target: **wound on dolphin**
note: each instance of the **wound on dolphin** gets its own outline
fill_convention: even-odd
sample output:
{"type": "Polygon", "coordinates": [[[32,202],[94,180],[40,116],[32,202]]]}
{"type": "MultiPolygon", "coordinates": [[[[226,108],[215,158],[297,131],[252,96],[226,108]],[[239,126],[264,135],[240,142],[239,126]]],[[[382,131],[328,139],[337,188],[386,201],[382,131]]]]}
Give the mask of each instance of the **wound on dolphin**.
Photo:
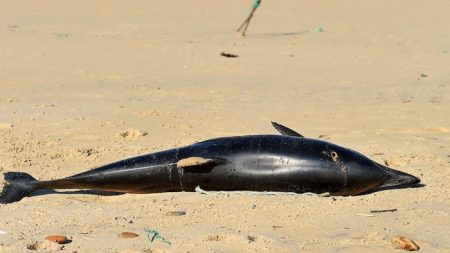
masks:
{"type": "Polygon", "coordinates": [[[420,182],[419,178],[374,162],[362,154],[326,141],[307,138],[293,130],[272,121],[274,127],[282,135],[252,135],[217,138],[196,143],[191,145],[130,158],[102,166],[76,175],[54,180],[37,180],[29,174],[21,172],[10,172],[4,173],[6,184],[0,196],[0,203],[6,204],[18,201],[39,189],[87,189],[126,193],[150,193],[192,191],[198,186],[207,191],[262,191],[306,193],[327,193],[344,196],[356,195],[376,189],[413,185],[420,182]]]}

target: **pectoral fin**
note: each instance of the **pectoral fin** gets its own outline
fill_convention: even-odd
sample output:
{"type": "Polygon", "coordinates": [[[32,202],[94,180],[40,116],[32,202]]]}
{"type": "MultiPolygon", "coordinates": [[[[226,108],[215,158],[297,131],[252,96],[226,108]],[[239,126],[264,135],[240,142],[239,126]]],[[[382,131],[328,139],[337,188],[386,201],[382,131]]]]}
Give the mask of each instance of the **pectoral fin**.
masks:
{"type": "Polygon", "coordinates": [[[206,173],[211,171],[215,166],[219,164],[224,163],[224,161],[220,159],[215,159],[200,157],[190,157],[183,159],[179,160],[176,164],[178,169],[181,170],[186,173],[192,172],[193,173],[206,173]]]}
{"type": "Polygon", "coordinates": [[[289,136],[304,137],[304,136],[291,129],[284,126],[275,122],[271,122],[274,128],[283,135],[289,136]]]}

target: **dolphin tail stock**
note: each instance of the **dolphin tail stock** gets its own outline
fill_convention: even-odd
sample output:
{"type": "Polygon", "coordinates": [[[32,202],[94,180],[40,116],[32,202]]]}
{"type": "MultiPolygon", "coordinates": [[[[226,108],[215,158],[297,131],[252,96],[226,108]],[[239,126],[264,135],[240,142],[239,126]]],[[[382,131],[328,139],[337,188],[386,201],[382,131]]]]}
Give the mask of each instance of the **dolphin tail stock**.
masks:
{"type": "Polygon", "coordinates": [[[0,204],[5,204],[15,202],[20,200],[25,197],[30,195],[33,192],[39,188],[37,182],[40,182],[30,175],[26,173],[20,172],[8,172],[4,174],[4,178],[7,183],[4,187],[0,195],[0,204]]]}

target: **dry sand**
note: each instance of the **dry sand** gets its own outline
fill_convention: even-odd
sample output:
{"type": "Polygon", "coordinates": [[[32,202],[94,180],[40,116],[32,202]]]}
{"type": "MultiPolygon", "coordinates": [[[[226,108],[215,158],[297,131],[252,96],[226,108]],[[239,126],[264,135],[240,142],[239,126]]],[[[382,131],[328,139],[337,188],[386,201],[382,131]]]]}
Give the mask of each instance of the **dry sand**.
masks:
{"type": "MultiPolygon", "coordinates": [[[[64,246],[63,252],[387,252],[394,251],[389,239],[396,235],[404,235],[416,241],[424,252],[450,252],[450,246],[450,98],[450,20],[448,0],[422,1],[415,0],[339,1],[263,1],[244,39],[234,32],[249,12],[251,1],[192,0],[188,1],[44,1],[1,1],[0,18],[0,171],[25,171],[43,180],[71,175],[115,160],[174,147],[219,136],[274,133],[269,120],[276,120],[311,138],[322,138],[359,151],[379,162],[387,162],[390,166],[421,177],[426,187],[384,191],[353,197],[202,195],[197,193],[171,193],[140,195],[101,196],[89,194],[48,194],[26,198],[17,203],[0,206],[0,229],[8,234],[0,236],[0,252],[35,252],[26,248],[52,234],[67,235],[72,242],[64,246]],[[144,227],[156,229],[171,245],[158,238],[150,245],[144,227]],[[397,212],[379,213],[373,217],[359,216],[374,210],[397,208],[397,212]],[[116,234],[124,231],[135,232],[140,237],[123,239],[116,234]],[[169,211],[186,211],[184,216],[167,216],[169,211]],[[237,54],[238,58],[220,57],[221,52],[237,54]]],[[[60,247],[45,242],[40,248],[58,252],[60,247]]]]}

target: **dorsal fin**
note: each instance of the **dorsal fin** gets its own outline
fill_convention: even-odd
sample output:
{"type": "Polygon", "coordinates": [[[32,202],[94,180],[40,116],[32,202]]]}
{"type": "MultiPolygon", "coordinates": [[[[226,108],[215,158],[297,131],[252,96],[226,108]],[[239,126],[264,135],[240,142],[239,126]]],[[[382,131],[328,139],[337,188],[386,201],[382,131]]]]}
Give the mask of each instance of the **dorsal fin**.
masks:
{"type": "Polygon", "coordinates": [[[274,128],[283,135],[290,136],[300,137],[304,137],[304,136],[291,129],[284,126],[275,122],[271,122],[274,128]]]}

